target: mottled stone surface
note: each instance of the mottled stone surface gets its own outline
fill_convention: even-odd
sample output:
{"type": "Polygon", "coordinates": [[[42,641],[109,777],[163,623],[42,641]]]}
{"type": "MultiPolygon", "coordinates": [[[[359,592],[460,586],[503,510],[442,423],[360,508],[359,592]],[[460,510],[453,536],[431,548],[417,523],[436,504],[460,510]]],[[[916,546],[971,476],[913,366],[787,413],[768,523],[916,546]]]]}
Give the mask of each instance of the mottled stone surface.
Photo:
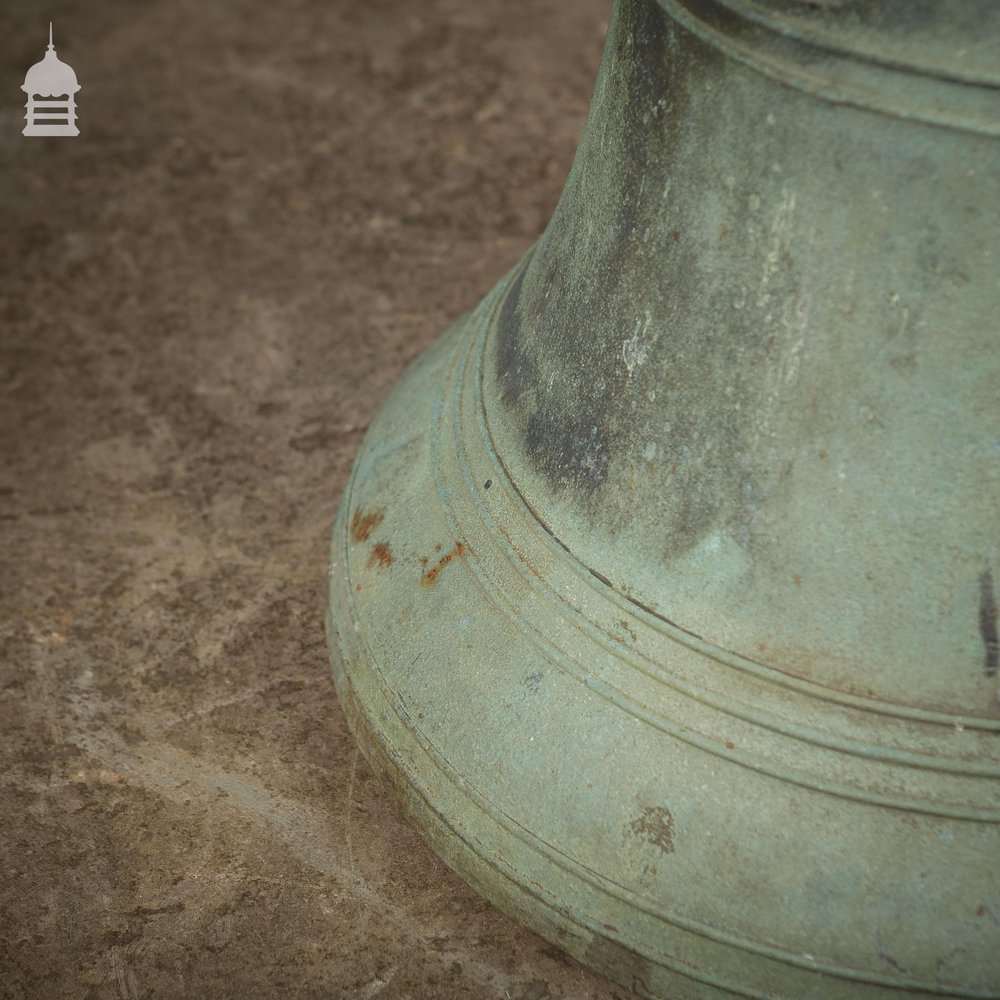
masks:
{"type": "Polygon", "coordinates": [[[106,997],[585,998],[605,1000],[624,995],[497,913],[447,870],[407,826],[358,753],[333,693],[322,626],[329,526],[362,432],[407,363],[517,259],[548,220],[567,171],[590,95],[609,4],[506,0],[360,3],[154,2],[127,6],[68,0],[50,5],[59,54],[79,76],[79,139],[23,139],[20,76],[43,53],[48,25],[30,4],[9,11],[0,40],[0,530],[0,995],[6,998],[106,997]]]}

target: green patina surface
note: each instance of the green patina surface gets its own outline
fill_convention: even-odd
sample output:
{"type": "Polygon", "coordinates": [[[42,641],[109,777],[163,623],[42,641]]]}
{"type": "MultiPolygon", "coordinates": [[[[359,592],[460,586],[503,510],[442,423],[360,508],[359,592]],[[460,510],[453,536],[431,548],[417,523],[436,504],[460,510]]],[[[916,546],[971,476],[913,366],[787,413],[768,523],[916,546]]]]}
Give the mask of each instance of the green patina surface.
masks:
{"type": "Polygon", "coordinates": [[[996,622],[998,411],[996,233],[1000,231],[997,94],[987,26],[999,27],[992,5],[657,3],[625,0],[616,6],[586,131],[558,209],[535,250],[413,368],[367,436],[335,529],[329,630],[338,685],[359,739],[441,855],[485,894],[587,962],[646,994],[664,998],[1000,996],[1000,750],[996,622]],[[961,64],[952,43],[970,35],[969,7],[987,41],[961,64]]]}

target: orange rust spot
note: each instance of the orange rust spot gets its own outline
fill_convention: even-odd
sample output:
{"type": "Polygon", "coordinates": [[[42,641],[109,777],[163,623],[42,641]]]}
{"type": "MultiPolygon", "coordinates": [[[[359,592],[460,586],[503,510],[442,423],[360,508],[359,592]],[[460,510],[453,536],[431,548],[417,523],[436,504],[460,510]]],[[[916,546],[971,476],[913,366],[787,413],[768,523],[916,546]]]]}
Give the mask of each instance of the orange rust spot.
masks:
{"type": "Polygon", "coordinates": [[[801,587],[801,582],[802,582],[800,574],[793,574],[793,582],[796,587],[801,587]]]}
{"type": "Polygon", "coordinates": [[[725,745],[727,749],[731,750],[735,749],[735,743],[730,740],[725,741],[725,745]]]}
{"type": "Polygon", "coordinates": [[[350,532],[352,539],[357,542],[366,541],[374,530],[383,520],[385,513],[384,507],[365,512],[364,508],[358,507],[355,511],[352,518],[350,532]]]}
{"type": "MultiPolygon", "coordinates": [[[[421,584],[427,586],[433,585],[436,581],[439,574],[454,558],[463,556],[465,552],[465,546],[461,541],[457,541],[453,549],[441,557],[433,567],[422,574],[421,580],[421,584]]],[[[439,550],[440,546],[435,547],[439,550]]]]}
{"type": "Polygon", "coordinates": [[[373,566],[377,563],[382,566],[387,568],[391,566],[394,561],[389,544],[385,542],[378,542],[372,548],[367,564],[369,567],[373,566]]]}
{"type": "Polygon", "coordinates": [[[822,460],[826,460],[828,457],[828,453],[824,450],[820,450],[818,453],[818,457],[822,460]]]}
{"type": "Polygon", "coordinates": [[[355,591],[360,592],[362,589],[361,584],[356,584],[355,587],[355,591]]]}

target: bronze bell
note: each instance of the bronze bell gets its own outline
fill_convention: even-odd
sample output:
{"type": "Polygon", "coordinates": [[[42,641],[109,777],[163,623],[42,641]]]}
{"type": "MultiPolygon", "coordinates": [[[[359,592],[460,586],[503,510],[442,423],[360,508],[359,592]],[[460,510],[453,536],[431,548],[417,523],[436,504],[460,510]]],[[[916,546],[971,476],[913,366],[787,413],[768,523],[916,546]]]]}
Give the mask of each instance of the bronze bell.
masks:
{"type": "Polygon", "coordinates": [[[440,855],[491,900],[582,960],[646,995],[665,998],[1000,998],[1000,715],[997,624],[1000,452],[1000,4],[979,0],[618,0],[587,125],[563,197],[543,237],[511,274],[415,364],[368,433],[335,524],[328,627],[338,691],[359,741],[440,855]]]}

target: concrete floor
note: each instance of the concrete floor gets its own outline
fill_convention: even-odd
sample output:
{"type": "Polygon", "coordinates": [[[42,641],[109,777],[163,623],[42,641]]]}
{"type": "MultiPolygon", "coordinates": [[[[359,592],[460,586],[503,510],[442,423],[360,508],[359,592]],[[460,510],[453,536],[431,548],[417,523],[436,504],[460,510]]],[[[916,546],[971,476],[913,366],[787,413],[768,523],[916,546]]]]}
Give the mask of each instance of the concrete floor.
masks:
{"type": "Polygon", "coordinates": [[[499,914],[442,865],[407,826],[358,753],[333,693],[322,626],[329,527],[362,432],[408,362],[515,261],[544,226],[560,190],[586,112],[609,8],[608,0],[368,0],[364,3],[274,0],[106,2],[56,1],[6,10],[0,37],[0,644],[0,997],[104,997],[601,998],[626,996],[499,914]],[[49,16],[59,53],[79,74],[79,139],[23,139],[23,72],[43,55],[49,16]]]}

